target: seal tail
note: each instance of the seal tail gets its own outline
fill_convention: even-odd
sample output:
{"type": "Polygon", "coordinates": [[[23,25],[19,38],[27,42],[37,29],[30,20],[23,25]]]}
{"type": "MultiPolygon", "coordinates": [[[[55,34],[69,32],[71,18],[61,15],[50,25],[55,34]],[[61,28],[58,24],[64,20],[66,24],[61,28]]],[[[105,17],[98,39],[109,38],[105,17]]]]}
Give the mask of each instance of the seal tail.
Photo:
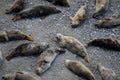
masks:
{"type": "Polygon", "coordinates": [[[14,51],[11,53],[7,56],[6,55],[6,60],[9,61],[14,57],[15,57],[16,53],[16,51],[14,51]]]}

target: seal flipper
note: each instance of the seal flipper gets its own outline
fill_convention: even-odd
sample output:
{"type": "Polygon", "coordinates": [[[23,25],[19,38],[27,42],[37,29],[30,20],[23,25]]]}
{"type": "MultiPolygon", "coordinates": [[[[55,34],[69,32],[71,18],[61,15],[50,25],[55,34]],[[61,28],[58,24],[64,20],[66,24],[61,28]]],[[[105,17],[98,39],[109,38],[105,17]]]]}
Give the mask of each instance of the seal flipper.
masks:
{"type": "Polygon", "coordinates": [[[11,53],[7,56],[6,55],[6,60],[9,61],[14,57],[15,57],[17,52],[15,51],[14,51],[11,53]]]}

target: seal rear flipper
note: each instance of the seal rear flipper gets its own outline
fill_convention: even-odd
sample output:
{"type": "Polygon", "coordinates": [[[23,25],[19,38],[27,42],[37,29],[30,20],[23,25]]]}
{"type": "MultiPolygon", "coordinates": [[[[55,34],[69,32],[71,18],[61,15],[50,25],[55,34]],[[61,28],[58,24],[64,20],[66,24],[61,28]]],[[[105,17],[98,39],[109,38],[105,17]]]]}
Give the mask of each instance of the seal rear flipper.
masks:
{"type": "Polygon", "coordinates": [[[22,18],[21,17],[20,15],[19,15],[15,15],[12,19],[14,22],[22,18]]]}
{"type": "Polygon", "coordinates": [[[17,52],[15,51],[14,51],[11,53],[7,56],[6,55],[6,60],[9,61],[14,57],[15,57],[17,52]]]}
{"type": "Polygon", "coordinates": [[[28,35],[25,35],[25,39],[27,39],[29,41],[33,41],[34,40],[32,36],[28,35]]]}

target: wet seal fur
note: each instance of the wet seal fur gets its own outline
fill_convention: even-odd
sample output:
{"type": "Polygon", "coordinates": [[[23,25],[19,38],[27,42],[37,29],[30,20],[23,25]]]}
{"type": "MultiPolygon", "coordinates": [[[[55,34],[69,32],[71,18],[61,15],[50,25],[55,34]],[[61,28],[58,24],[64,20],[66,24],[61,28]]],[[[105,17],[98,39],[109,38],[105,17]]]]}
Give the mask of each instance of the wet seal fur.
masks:
{"type": "Polygon", "coordinates": [[[3,76],[2,77],[3,80],[41,80],[41,78],[35,74],[31,72],[23,71],[17,71],[19,72],[11,73],[7,74],[3,76]]]}
{"type": "Polygon", "coordinates": [[[14,21],[24,18],[32,18],[41,17],[45,17],[51,14],[60,13],[61,11],[55,7],[49,6],[38,5],[34,6],[30,8],[24,10],[16,14],[12,19],[14,21]]]}
{"type": "Polygon", "coordinates": [[[81,7],[76,13],[74,17],[69,16],[69,17],[71,20],[72,21],[71,24],[72,27],[77,27],[83,20],[86,14],[87,3],[86,5],[86,3],[81,6],[81,7]]]}
{"type": "Polygon", "coordinates": [[[18,30],[3,30],[5,31],[0,31],[0,42],[5,42],[15,40],[24,40],[33,41],[33,38],[29,35],[25,34],[25,33],[18,30]]]}
{"type": "Polygon", "coordinates": [[[65,66],[71,71],[78,76],[87,80],[96,80],[94,75],[93,74],[90,70],[91,69],[89,69],[83,64],[79,61],[73,60],[66,60],[65,62],[65,66]]]}
{"type": "Polygon", "coordinates": [[[87,43],[86,47],[92,46],[96,46],[101,47],[112,50],[120,51],[120,40],[118,40],[114,38],[108,37],[110,38],[99,38],[101,39],[98,38],[91,41],[87,43]]]}
{"type": "Polygon", "coordinates": [[[33,55],[34,56],[38,54],[40,54],[44,51],[49,47],[49,44],[46,42],[42,42],[40,43],[26,43],[22,44],[15,48],[15,50],[14,50],[7,56],[6,57],[6,58],[8,61],[15,57],[20,56],[32,56],[33,55]]]}
{"type": "Polygon", "coordinates": [[[98,71],[102,79],[103,80],[118,80],[116,73],[111,69],[105,67],[101,65],[101,64],[100,62],[97,66],[96,72],[97,71],[98,71]]]}
{"type": "Polygon", "coordinates": [[[3,56],[1,50],[0,52],[0,67],[2,65],[3,61],[3,56]]]}
{"type": "Polygon", "coordinates": [[[75,54],[83,58],[86,62],[90,62],[90,58],[89,57],[86,49],[84,45],[79,41],[73,37],[69,36],[65,36],[60,33],[59,33],[57,34],[56,35],[56,40],[60,47],[65,48],[74,54],[75,54]]]}
{"type": "Polygon", "coordinates": [[[109,4],[109,0],[96,0],[96,8],[92,16],[94,18],[106,12],[108,8],[109,4]]]}
{"type": "Polygon", "coordinates": [[[46,0],[56,5],[65,6],[66,7],[70,7],[69,2],[68,0],[46,0]]]}
{"type": "MultiPolygon", "coordinates": [[[[47,71],[47,70],[50,69],[51,66],[52,66],[52,64],[58,55],[61,54],[61,52],[56,50],[56,52],[52,50],[48,50],[39,56],[40,56],[37,62],[37,66],[35,67],[35,72],[36,72],[36,74],[40,75],[47,71]]],[[[63,53],[63,52],[62,53],[63,53]]]]}
{"type": "Polygon", "coordinates": [[[23,4],[25,4],[24,0],[15,0],[13,4],[7,8],[5,9],[5,13],[8,14],[15,12],[18,12],[24,9],[25,5],[23,4]]]}
{"type": "Polygon", "coordinates": [[[116,14],[114,14],[114,15],[106,17],[102,19],[97,21],[95,25],[96,26],[99,28],[110,28],[115,27],[120,25],[120,15],[116,14]]]}

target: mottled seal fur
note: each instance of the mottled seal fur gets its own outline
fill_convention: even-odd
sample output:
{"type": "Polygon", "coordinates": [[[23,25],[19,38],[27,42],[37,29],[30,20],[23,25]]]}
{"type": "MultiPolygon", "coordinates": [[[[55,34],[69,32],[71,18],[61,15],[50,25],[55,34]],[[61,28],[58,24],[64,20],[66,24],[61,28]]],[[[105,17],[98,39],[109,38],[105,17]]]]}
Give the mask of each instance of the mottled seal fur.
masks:
{"type": "Polygon", "coordinates": [[[40,54],[49,47],[49,44],[46,42],[43,42],[39,43],[26,43],[22,44],[15,48],[16,49],[12,51],[6,58],[8,61],[15,57],[20,56],[30,56],[34,55],[32,56],[39,54],[40,54]]]}
{"type": "Polygon", "coordinates": [[[87,3],[86,5],[86,3],[81,6],[81,7],[76,13],[74,17],[69,16],[69,17],[71,20],[72,21],[71,24],[72,27],[77,27],[83,20],[86,14],[87,3]]]}
{"type": "Polygon", "coordinates": [[[91,69],[89,69],[83,64],[79,61],[73,60],[66,60],[65,62],[65,66],[71,71],[78,76],[87,80],[96,80],[94,75],[93,74],[90,70],[91,69]]]}
{"type": "Polygon", "coordinates": [[[3,76],[2,77],[3,80],[41,80],[41,78],[34,73],[25,71],[17,71],[19,72],[10,73],[3,76]]]}
{"type": "Polygon", "coordinates": [[[120,25],[120,15],[116,14],[114,14],[111,16],[105,17],[97,21],[95,25],[96,26],[99,28],[112,28],[120,25]]]}
{"type": "Polygon", "coordinates": [[[15,0],[13,4],[7,8],[5,10],[6,15],[7,14],[15,12],[18,12],[24,9],[25,5],[24,6],[25,2],[24,1],[26,0],[15,0]]]}
{"type": "Polygon", "coordinates": [[[42,53],[38,59],[37,64],[35,68],[36,75],[37,74],[39,75],[45,72],[50,68],[51,68],[52,64],[56,58],[59,54],[64,53],[57,50],[58,51],[48,50],[44,52],[43,51],[43,55],[42,53]]]}
{"type": "Polygon", "coordinates": [[[109,4],[109,0],[96,0],[96,7],[94,12],[92,16],[94,18],[106,12],[108,8],[109,4]]]}
{"type": "Polygon", "coordinates": [[[41,17],[45,17],[51,14],[60,13],[61,11],[55,7],[49,6],[39,5],[35,5],[37,6],[34,6],[30,8],[24,10],[16,14],[12,19],[14,21],[24,18],[32,18],[41,17]]]}
{"type": "Polygon", "coordinates": [[[116,73],[111,69],[105,67],[101,65],[101,64],[100,62],[97,66],[97,69],[102,79],[103,80],[118,80],[116,73]]]}
{"type": "Polygon", "coordinates": [[[4,42],[16,40],[26,40],[33,41],[33,38],[29,35],[28,35],[25,33],[19,30],[3,30],[5,31],[0,31],[0,42],[4,42]]]}
{"type": "Polygon", "coordinates": [[[101,47],[112,50],[120,51],[120,40],[118,40],[114,38],[109,37],[107,38],[98,38],[91,41],[87,43],[87,47],[92,46],[96,46],[101,47]]]}
{"type": "Polygon", "coordinates": [[[79,41],[73,37],[69,36],[65,36],[60,33],[57,33],[56,36],[57,44],[58,42],[59,46],[65,48],[74,54],[75,54],[83,58],[86,62],[90,62],[90,59],[88,55],[87,51],[84,45],[79,41]]]}

